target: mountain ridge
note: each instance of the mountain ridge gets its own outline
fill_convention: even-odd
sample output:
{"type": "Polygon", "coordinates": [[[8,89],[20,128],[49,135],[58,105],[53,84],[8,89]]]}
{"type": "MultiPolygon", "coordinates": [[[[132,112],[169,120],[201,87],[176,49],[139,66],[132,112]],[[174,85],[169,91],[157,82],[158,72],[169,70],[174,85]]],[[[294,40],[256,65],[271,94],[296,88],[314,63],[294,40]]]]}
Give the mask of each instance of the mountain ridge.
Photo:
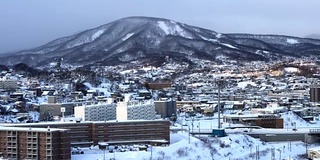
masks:
{"type": "Polygon", "coordinates": [[[320,39],[320,34],[312,34],[305,36],[305,38],[318,39],[320,39]]]}
{"type": "Polygon", "coordinates": [[[162,18],[136,16],[119,19],[114,21],[73,35],[56,39],[38,47],[32,49],[19,51],[13,55],[5,56],[3,61],[0,64],[11,65],[19,63],[25,63],[31,66],[43,66],[53,61],[57,58],[63,58],[65,64],[76,65],[93,65],[97,64],[106,65],[117,65],[139,60],[148,61],[148,59],[161,58],[168,56],[177,59],[188,59],[193,58],[208,59],[214,61],[218,61],[221,56],[231,60],[244,61],[250,61],[259,60],[266,61],[280,59],[284,57],[291,57],[312,56],[319,55],[320,47],[320,40],[282,35],[242,34],[232,33],[226,34],[218,33],[214,31],[162,18]]]}

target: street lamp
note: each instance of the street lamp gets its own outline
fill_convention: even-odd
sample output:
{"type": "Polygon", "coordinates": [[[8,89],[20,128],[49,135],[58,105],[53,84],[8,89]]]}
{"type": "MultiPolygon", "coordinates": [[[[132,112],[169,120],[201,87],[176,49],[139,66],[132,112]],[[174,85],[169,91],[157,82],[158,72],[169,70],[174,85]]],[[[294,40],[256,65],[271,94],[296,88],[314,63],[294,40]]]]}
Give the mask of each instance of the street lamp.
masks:
{"type": "Polygon", "coordinates": [[[188,126],[188,141],[190,145],[190,126],[188,126]]]}

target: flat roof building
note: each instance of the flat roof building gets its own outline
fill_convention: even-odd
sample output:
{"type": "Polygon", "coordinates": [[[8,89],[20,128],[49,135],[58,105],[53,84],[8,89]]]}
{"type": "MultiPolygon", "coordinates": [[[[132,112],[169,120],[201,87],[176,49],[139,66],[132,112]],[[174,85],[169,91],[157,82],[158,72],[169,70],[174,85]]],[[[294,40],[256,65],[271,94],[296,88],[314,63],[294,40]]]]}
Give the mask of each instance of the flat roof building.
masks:
{"type": "Polygon", "coordinates": [[[87,146],[96,145],[100,142],[104,142],[117,143],[121,144],[124,143],[149,143],[152,141],[156,141],[163,142],[163,144],[169,144],[170,140],[170,122],[166,120],[131,120],[127,121],[112,121],[90,122],[61,122],[35,123],[13,124],[6,124],[3,128],[9,127],[14,128],[27,128],[31,127],[44,128],[50,127],[51,129],[54,128],[69,129],[69,143],[73,146],[87,146]]]}

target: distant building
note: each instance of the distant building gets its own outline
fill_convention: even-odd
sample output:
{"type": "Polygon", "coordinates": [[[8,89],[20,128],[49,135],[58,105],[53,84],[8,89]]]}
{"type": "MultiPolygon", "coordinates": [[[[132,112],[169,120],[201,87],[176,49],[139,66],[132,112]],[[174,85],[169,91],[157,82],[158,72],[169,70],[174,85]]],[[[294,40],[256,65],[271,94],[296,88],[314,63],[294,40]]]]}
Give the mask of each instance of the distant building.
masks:
{"type": "Polygon", "coordinates": [[[79,99],[83,99],[84,97],[83,93],[80,91],[76,91],[71,93],[71,98],[74,99],[78,100],[79,99]]]}
{"type": "Polygon", "coordinates": [[[150,93],[148,90],[139,90],[138,93],[139,97],[144,97],[144,99],[151,99],[152,97],[151,91],[150,93]]]}
{"type": "Polygon", "coordinates": [[[174,85],[175,91],[180,91],[178,92],[182,91],[186,91],[187,89],[187,85],[174,85]]]}
{"type": "Polygon", "coordinates": [[[7,159],[40,159],[53,160],[60,159],[69,160],[71,159],[70,148],[69,130],[63,129],[39,128],[14,127],[13,127],[0,127],[0,151],[2,154],[0,157],[7,159]]]}
{"type": "Polygon", "coordinates": [[[174,113],[176,116],[177,104],[176,106],[176,101],[170,100],[165,100],[163,101],[154,101],[155,106],[155,110],[158,115],[161,115],[162,119],[163,118],[171,117],[174,113]]]}
{"type": "Polygon", "coordinates": [[[0,89],[3,89],[9,91],[14,91],[18,88],[18,84],[16,80],[8,79],[0,79],[0,89]]]}
{"type": "Polygon", "coordinates": [[[225,122],[234,123],[240,123],[245,124],[251,126],[259,126],[265,128],[283,128],[283,123],[284,123],[282,118],[274,116],[273,114],[249,114],[247,115],[232,115],[224,116],[223,118],[225,122]]]}
{"type": "Polygon", "coordinates": [[[162,89],[171,87],[173,85],[170,83],[146,83],[147,88],[149,89],[158,90],[162,90],[162,89]]]}
{"type": "Polygon", "coordinates": [[[74,113],[74,108],[75,104],[73,103],[57,103],[57,100],[55,96],[48,96],[48,101],[49,102],[40,104],[39,108],[40,116],[40,120],[43,121],[49,121],[53,119],[54,118],[58,118],[62,117],[62,111],[64,111],[64,116],[71,115],[75,114],[74,113]]]}
{"type": "Polygon", "coordinates": [[[259,126],[265,128],[283,128],[283,119],[272,115],[260,115],[256,118],[252,118],[242,119],[242,122],[249,124],[253,126],[259,126]]]}
{"type": "Polygon", "coordinates": [[[179,109],[183,107],[185,105],[191,105],[192,106],[196,105],[201,104],[200,101],[176,101],[177,109],[179,109]]]}
{"type": "Polygon", "coordinates": [[[311,85],[310,88],[310,102],[320,102],[320,85],[311,85]]]}
{"type": "Polygon", "coordinates": [[[19,92],[14,93],[10,94],[10,100],[13,101],[23,101],[24,99],[24,94],[19,92]]]}

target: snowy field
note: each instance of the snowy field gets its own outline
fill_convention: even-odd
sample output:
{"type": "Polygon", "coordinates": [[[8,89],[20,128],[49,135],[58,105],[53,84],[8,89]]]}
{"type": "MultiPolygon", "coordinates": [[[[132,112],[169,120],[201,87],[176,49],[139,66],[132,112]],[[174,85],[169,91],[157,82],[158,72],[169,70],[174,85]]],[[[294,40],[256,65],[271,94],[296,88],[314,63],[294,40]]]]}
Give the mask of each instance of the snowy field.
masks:
{"type": "MultiPolygon", "coordinates": [[[[106,150],[105,154],[106,160],[113,158],[117,160],[150,160],[152,156],[152,160],[210,160],[214,159],[229,160],[254,160],[258,159],[263,160],[271,159],[300,160],[306,160],[307,158],[302,156],[306,153],[307,148],[318,147],[315,144],[306,146],[304,142],[288,142],[266,143],[246,135],[239,133],[233,134],[229,134],[225,137],[218,138],[203,136],[200,137],[196,135],[195,137],[189,135],[187,131],[182,131],[175,133],[171,133],[170,147],[156,147],[148,148],[148,151],[131,151],[110,153],[106,150]]],[[[317,127],[319,124],[311,124],[304,121],[294,114],[290,112],[282,115],[285,124],[290,124],[284,127],[293,128],[295,127],[302,130],[305,127],[317,127]],[[295,124],[295,126],[291,125],[291,124],[295,124]]],[[[217,128],[218,121],[216,117],[203,117],[199,118],[195,118],[193,122],[194,130],[195,131],[199,129],[208,129],[217,128]]],[[[87,148],[83,148],[85,154],[81,155],[72,155],[72,160],[77,160],[90,159],[94,160],[103,159],[103,151],[96,148],[91,150],[87,148]]],[[[173,128],[189,130],[187,129],[192,126],[192,120],[184,118],[179,118],[178,123],[171,127],[173,128]]],[[[222,123],[222,127],[237,126],[243,126],[238,124],[222,123]]]]}
{"type": "MultiPolygon", "coordinates": [[[[231,134],[225,137],[218,138],[210,137],[200,137],[200,139],[191,136],[189,141],[189,137],[187,132],[171,133],[171,144],[167,147],[156,147],[148,148],[148,151],[132,151],[109,153],[107,150],[104,157],[108,160],[115,157],[116,160],[150,160],[151,158],[155,160],[203,160],[220,159],[241,160],[256,159],[258,155],[259,159],[263,160],[275,158],[276,159],[291,159],[300,160],[307,159],[300,156],[306,153],[306,146],[301,142],[292,142],[270,143],[265,143],[246,135],[238,134],[231,134]]],[[[72,160],[82,160],[87,159],[94,160],[103,159],[104,153],[103,151],[96,148],[90,150],[89,148],[83,148],[84,154],[76,155],[72,155],[72,160]]]]}

